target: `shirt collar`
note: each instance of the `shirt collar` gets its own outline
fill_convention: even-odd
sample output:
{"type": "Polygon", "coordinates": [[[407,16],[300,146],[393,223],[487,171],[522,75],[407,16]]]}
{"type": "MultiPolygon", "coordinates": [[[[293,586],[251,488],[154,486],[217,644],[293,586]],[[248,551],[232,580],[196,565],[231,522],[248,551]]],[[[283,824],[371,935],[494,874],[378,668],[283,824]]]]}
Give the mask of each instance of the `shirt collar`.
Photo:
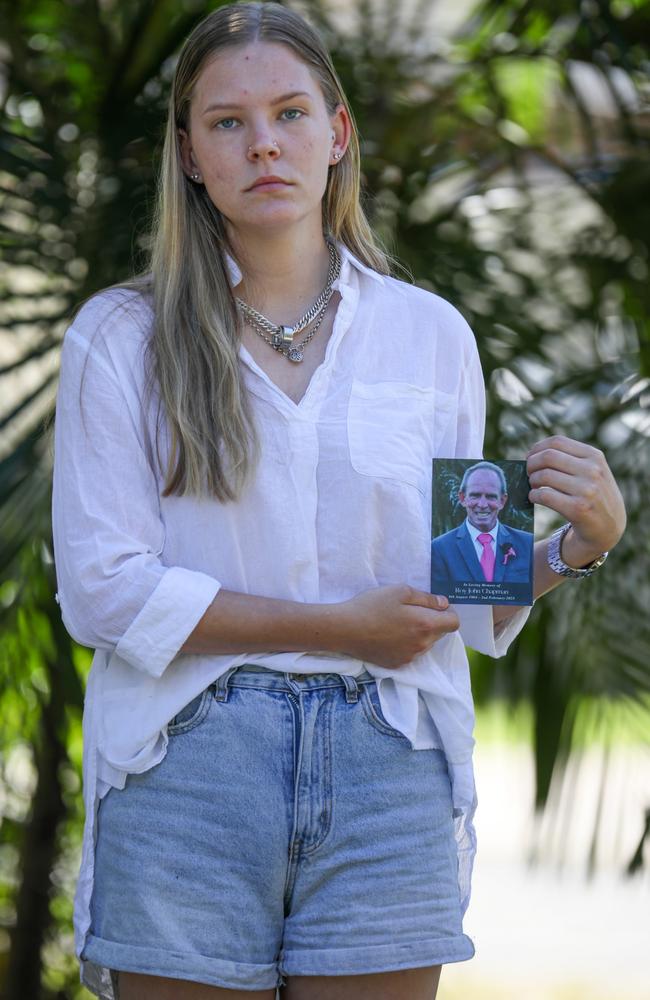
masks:
{"type": "MultiPolygon", "coordinates": [[[[351,266],[383,285],[385,276],[362,263],[342,242],[337,241],[337,245],[342,260],[340,276],[338,280],[341,284],[349,284],[351,266]]],[[[242,273],[234,258],[224,249],[225,260],[232,288],[236,287],[242,280],[242,273]]]]}
{"type": "MultiPolygon", "coordinates": [[[[471,524],[468,518],[466,518],[465,523],[472,539],[476,544],[479,534],[485,533],[471,524]]],[[[499,527],[499,523],[498,519],[494,527],[488,534],[490,534],[495,544],[495,546],[499,527]]]]}
{"type": "Polygon", "coordinates": [[[346,280],[347,272],[344,277],[344,271],[345,265],[352,266],[364,274],[372,278],[380,284],[384,285],[385,276],[368,266],[364,264],[341,242],[337,241],[337,246],[342,258],[342,269],[341,280],[346,280]]]}

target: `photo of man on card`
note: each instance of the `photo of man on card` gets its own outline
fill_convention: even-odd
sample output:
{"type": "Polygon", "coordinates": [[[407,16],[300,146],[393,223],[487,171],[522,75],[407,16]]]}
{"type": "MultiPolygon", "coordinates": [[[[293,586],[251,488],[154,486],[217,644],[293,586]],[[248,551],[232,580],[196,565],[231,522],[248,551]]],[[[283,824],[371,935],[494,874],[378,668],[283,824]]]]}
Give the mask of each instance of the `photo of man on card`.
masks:
{"type": "MultiPolygon", "coordinates": [[[[508,482],[501,463],[479,460],[469,465],[464,461],[459,488],[449,490],[453,507],[465,515],[461,523],[431,540],[431,590],[459,603],[494,603],[525,604],[532,603],[532,567],[534,532],[505,523],[503,516],[509,500],[508,482]]],[[[443,464],[448,483],[455,462],[447,459],[443,464]]],[[[520,522],[527,511],[518,510],[520,522]]],[[[508,462],[504,463],[515,467],[518,463],[508,462]]],[[[442,492],[434,489],[434,497],[442,492]]]]}

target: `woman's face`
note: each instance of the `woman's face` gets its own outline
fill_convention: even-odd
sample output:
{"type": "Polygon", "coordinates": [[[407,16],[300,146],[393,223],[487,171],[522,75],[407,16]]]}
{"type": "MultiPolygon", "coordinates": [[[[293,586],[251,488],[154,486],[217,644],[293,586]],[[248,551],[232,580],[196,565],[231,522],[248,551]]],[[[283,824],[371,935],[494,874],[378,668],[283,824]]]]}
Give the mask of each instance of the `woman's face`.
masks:
{"type": "Polygon", "coordinates": [[[330,116],[320,86],[308,68],[289,47],[279,43],[259,42],[225,49],[206,64],[197,81],[191,101],[189,135],[180,130],[181,153],[186,174],[198,173],[211,200],[237,233],[297,224],[304,220],[321,225],[321,203],[326,188],[329,166],[340,162],[332,154],[344,152],[350,137],[350,121],[343,104],[330,116]],[[280,177],[281,182],[255,186],[260,177],[280,177]]]}

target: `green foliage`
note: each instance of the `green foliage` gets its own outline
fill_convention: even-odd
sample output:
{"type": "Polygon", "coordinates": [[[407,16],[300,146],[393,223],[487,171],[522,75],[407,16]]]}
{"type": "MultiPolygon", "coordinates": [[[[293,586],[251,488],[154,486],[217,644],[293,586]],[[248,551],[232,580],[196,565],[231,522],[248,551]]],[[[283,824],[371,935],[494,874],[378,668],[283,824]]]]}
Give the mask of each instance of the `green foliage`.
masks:
{"type": "MultiPolygon", "coordinates": [[[[650,678],[647,560],[650,550],[644,506],[650,472],[647,407],[650,366],[648,251],[650,217],[647,113],[649,0],[592,0],[588,3],[481,0],[450,35],[436,30],[441,5],[420,0],[411,16],[390,0],[354,4],[352,29],[342,30],[332,4],[308,0],[299,5],[322,28],[355,111],[361,132],[367,204],[375,226],[422,285],[449,299],[463,311],[476,333],[490,394],[486,454],[516,460],[538,438],[557,430],[605,449],[626,496],[630,529],[598,576],[545,598],[508,656],[496,664],[473,659],[474,688],[479,705],[496,698],[531,707],[539,806],[580,733],[583,699],[646,709],[650,678]]],[[[37,843],[51,862],[47,914],[39,913],[31,958],[43,998],[82,996],[69,938],[70,906],[81,833],[81,705],[89,657],[66,637],[55,602],[49,522],[50,437],[44,426],[51,415],[60,338],[73,305],[93,291],[127,276],[145,243],[173,55],[192,26],[216,4],[189,0],[60,3],[53,0],[0,0],[4,91],[0,120],[0,376],[2,387],[0,418],[0,714],[0,781],[5,800],[0,851],[0,954],[7,944],[1,927],[12,932],[10,960],[0,959],[0,990],[12,981],[23,930],[30,911],[21,891],[26,846],[48,808],[53,828],[37,843]]],[[[539,516],[545,531],[553,520],[539,516]]]]}

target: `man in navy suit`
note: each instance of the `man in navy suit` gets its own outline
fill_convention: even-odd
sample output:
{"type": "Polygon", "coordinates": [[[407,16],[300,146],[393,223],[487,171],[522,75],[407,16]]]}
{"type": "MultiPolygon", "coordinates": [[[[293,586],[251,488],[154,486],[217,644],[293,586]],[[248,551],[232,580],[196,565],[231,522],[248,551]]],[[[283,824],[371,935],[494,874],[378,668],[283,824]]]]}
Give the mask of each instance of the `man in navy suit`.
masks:
{"type": "Polygon", "coordinates": [[[480,461],[466,470],[459,491],[459,501],[466,511],[466,519],[460,526],[434,539],[431,546],[431,584],[433,593],[449,594],[450,585],[454,582],[529,582],[532,576],[533,533],[505,526],[499,522],[498,515],[507,503],[507,486],[503,470],[492,462],[480,461]]]}

